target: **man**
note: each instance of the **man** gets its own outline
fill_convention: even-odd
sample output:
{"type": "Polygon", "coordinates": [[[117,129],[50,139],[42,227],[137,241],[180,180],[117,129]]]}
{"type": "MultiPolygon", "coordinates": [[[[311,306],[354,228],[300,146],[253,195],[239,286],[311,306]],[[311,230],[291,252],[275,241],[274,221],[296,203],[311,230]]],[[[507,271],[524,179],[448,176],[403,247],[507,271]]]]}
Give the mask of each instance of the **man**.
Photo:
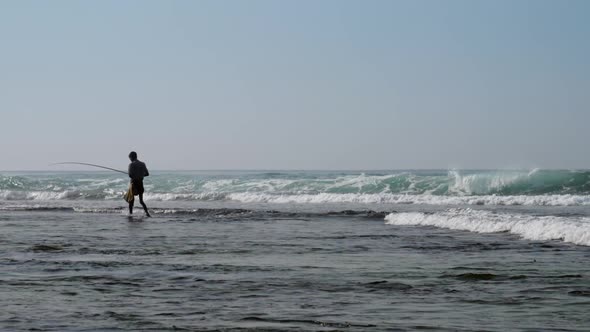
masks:
{"type": "Polygon", "coordinates": [[[130,188],[126,198],[129,204],[129,213],[132,214],[133,212],[134,200],[134,196],[138,194],[140,203],[142,205],[146,215],[151,218],[146,205],[143,200],[144,187],[143,184],[143,178],[150,175],[145,164],[137,159],[137,153],[133,151],[129,153],[129,158],[131,161],[128,168],[128,174],[131,179],[130,184],[130,188]]]}

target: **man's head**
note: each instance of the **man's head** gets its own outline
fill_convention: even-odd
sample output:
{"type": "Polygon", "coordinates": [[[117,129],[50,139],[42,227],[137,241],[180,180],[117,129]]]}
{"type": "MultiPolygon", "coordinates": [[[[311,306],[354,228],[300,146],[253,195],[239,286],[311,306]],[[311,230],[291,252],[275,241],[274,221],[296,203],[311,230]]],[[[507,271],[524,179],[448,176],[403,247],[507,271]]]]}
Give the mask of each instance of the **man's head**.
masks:
{"type": "Polygon", "coordinates": [[[137,160],[137,153],[135,151],[131,151],[129,154],[129,158],[132,162],[133,161],[137,160]]]}

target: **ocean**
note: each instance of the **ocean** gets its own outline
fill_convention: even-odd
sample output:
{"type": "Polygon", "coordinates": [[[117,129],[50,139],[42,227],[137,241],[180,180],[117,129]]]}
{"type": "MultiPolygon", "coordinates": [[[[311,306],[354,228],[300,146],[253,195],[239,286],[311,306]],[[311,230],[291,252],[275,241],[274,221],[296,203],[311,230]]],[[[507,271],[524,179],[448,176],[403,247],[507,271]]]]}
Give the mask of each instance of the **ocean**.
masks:
{"type": "Polygon", "coordinates": [[[131,217],[122,196],[129,183],[125,175],[112,172],[0,172],[0,331],[481,331],[590,331],[590,170],[529,170],[281,171],[154,171],[145,180],[145,200],[153,218],[145,217],[139,205],[131,217]]]}

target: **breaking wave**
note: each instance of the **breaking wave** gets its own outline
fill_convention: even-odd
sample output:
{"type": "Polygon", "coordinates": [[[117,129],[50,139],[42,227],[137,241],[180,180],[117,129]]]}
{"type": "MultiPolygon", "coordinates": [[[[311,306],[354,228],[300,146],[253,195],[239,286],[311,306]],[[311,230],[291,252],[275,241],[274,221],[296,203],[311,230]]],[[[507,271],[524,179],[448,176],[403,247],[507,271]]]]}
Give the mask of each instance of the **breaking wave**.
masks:
{"type": "Polygon", "coordinates": [[[586,217],[535,216],[497,213],[489,211],[466,209],[450,209],[444,212],[432,213],[411,212],[403,213],[391,213],[385,217],[386,224],[395,225],[430,226],[459,230],[482,233],[507,232],[518,235],[524,239],[541,241],[558,240],[575,244],[590,246],[590,218],[586,217]]]}
{"type": "Polygon", "coordinates": [[[519,205],[553,206],[569,206],[590,205],[590,196],[586,195],[542,195],[528,196],[524,195],[514,196],[498,196],[494,195],[480,196],[452,196],[418,195],[380,194],[330,194],[326,193],[313,195],[279,195],[248,193],[236,193],[227,195],[229,199],[247,203],[297,203],[301,204],[310,203],[349,203],[382,204],[417,204],[440,205],[508,205],[512,206],[519,205]]]}
{"type": "MultiPolygon", "coordinates": [[[[229,200],[247,203],[339,203],[463,205],[527,205],[560,206],[590,205],[590,171],[555,171],[551,170],[515,171],[454,171],[411,171],[355,173],[351,172],[237,172],[222,173],[174,172],[155,174],[145,180],[146,199],[158,201],[218,201],[229,200]]],[[[18,175],[0,174],[0,201],[105,200],[119,200],[127,187],[127,179],[114,173],[88,173],[22,174],[18,175]]]]}
{"type": "MultiPolygon", "coordinates": [[[[308,194],[280,194],[252,193],[248,192],[240,193],[206,192],[208,193],[145,193],[144,198],[151,201],[233,201],[245,203],[302,204],[346,203],[369,204],[413,204],[436,205],[489,205],[512,206],[590,206],[590,195],[520,195],[512,196],[486,195],[452,196],[400,194],[346,194],[330,193],[308,194]]],[[[92,200],[96,199],[113,201],[122,199],[123,192],[116,194],[98,194],[88,195],[84,193],[75,191],[53,192],[38,192],[0,191],[0,200],[13,201],[92,200]]]]}

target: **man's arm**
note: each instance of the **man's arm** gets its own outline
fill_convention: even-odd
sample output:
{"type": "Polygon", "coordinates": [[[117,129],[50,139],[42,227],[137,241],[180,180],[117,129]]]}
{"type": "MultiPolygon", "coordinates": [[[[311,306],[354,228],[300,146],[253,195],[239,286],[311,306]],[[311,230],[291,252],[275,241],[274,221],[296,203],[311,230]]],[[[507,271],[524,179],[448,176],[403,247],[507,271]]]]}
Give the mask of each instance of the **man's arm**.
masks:
{"type": "Polygon", "coordinates": [[[132,164],[130,163],[128,167],[128,174],[131,179],[132,177],[132,164]]]}
{"type": "Polygon", "coordinates": [[[149,172],[146,165],[144,163],[144,176],[149,176],[149,172]]]}

